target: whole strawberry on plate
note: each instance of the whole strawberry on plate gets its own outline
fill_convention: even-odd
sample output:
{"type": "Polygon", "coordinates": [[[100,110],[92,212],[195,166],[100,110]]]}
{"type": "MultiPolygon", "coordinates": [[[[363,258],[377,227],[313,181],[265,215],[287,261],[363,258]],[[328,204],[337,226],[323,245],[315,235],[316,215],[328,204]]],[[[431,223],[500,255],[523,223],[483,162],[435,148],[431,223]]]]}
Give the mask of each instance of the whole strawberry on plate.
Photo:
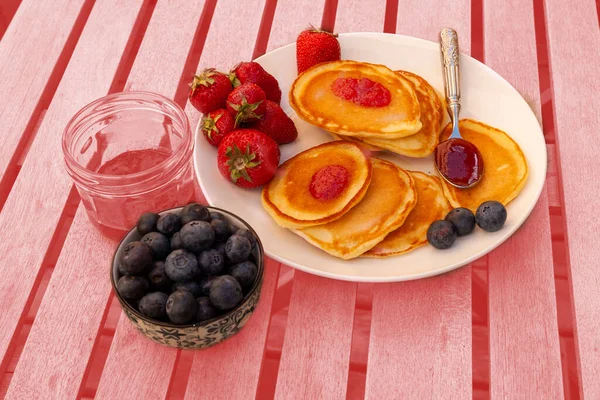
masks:
{"type": "Polygon", "coordinates": [[[241,62],[230,72],[229,77],[234,87],[238,86],[245,83],[254,83],[264,90],[267,99],[280,104],[282,93],[276,78],[269,73],[257,62],[241,62]]]}
{"type": "Polygon", "coordinates": [[[280,151],[276,142],[271,138],[262,132],[252,129],[238,129],[229,133],[221,142],[218,149],[217,163],[220,174],[238,186],[244,188],[253,188],[261,186],[269,182],[274,176],[280,161],[280,151]]]}
{"type": "Polygon", "coordinates": [[[203,117],[201,122],[202,132],[207,141],[213,146],[218,147],[223,138],[230,132],[235,129],[235,119],[225,108],[216,110],[210,112],[203,117]]]}
{"type": "Polygon", "coordinates": [[[250,122],[260,118],[265,112],[266,93],[257,85],[252,83],[244,83],[234,89],[227,98],[227,109],[230,114],[235,117],[236,126],[239,126],[243,122],[250,122]]]}
{"type": "Polygon", "coordinates": [[[260,131],[266,134],[275,140],[279,144],[284,144],[292,142],[297,138],[298,134],[295,124],[291,119],[277,103],[267,100],[266,103],[266,111],[262,118],[252,123],[251,127],[260,131]]]}
{"type": "Polygon", "coordinates": [[[226,75],[211,68],[203,70],[200,74],[195,75],[190,87],[189,98],[190,103],[199,111],[205,114],[216,109],[225,108],[227,97],[233,89],[231,82],[226,75]]]}
{"type": "Polygon", "coordinates": [[[340,45],[337,39],[337,35],[324,30],[312,27],[309,29],[305,30],[298,35],[296,42],[296,54],[298,74],[319,63],[340,60],[341,56],[341,52],[340,45]]]}

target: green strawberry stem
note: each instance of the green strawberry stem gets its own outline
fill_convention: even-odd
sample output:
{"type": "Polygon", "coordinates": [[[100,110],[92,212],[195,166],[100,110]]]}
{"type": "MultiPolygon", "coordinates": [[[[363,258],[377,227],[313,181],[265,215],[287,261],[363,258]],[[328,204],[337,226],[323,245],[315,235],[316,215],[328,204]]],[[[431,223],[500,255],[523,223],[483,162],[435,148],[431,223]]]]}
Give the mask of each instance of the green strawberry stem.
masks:
{"type": "Polygon", "coordinates": [[[250,168],[254,168],[262,163],[262,161],[254,161],[256,157],[256,153],[250,153],[249,144],[246,147],[245,153],[242,153],[238,146],[234,144],[232,149],[231,147],[227,147],[226,154],[229,160],[225,163],[229,166],[230,174],[230,178],[235,184],[239,178],[242,177],[248,182],[252,182],[247,170],[250,168]]]}

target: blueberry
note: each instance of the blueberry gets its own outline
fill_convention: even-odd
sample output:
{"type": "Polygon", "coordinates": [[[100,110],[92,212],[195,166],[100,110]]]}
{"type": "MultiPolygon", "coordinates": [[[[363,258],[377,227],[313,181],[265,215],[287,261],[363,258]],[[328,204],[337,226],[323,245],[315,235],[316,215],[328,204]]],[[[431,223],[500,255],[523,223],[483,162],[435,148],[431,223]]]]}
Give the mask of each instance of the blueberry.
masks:
{"type": "Polygon", "coordinates": [[[244,228],[239,228],[235,233],[235,234],[243,236],[247,238],[250,242],[252,248],[256,247],[257,241],[257,240],[254,234],[248,230],[244,228]]]}
{"type": "Polygon", "coordinates": [[[165,272],[165,263],[162,261],[157,261],[152,268],[148,274],[147,278],[150,283],[150,287],[154,290],[166,292],[171,288],[172,282],[165,272]]]}
{"type": "Polygon", "coordinates": [[[188,291],[194,295],[194,297],[198,297],[202,295],[202,288],[200,284],[198,282],[194,281],[189,281],[187,282],[178,282],[173,285],[173,292],[179,290],[183,290],[188,291]]]}
{"type": "Polygon", "coordinates": [[[166,313],[172,323],[179,324],[184,324],[192,321],[196,316],[198,308],[198,303],[195,297],[189,291],[177,290],[168,297],[166,304],[166,313]]]}
{"type": "Polygon", "coordinates": [[[217,250],[224,258],[225,256],[225,252],[226,242],[221,242],[219,243],[218,243],[214,246],[215,250],[217,250]]]}
{"type": "Polygon", "coordinates": [[[157,229],[157,223],[160,216],[155,213],[149,212],[142,214],[138,220],[137,225],[137,230],[142,237],[148,233],[158,230],[157,229]]]}
{"type": "Polygon", "coordinates": [[[198,305],[198,310],[197,314],[196,319],[199,322],[205,321],[211,319],[215,317],[219,314],[219,310],[213,306],[208,297],[200,297],[197,299],[198,305]]]}
{"type": "Polygon", "coordinates": [[[140,275],[145,273],[151,266],[153,262],[152,257],[152,251],[148,245],[139,241],[135,241],[127,244],[122,249],[119,261],[119,271],[125,275],[140,275]]]}
{"type": "Polygon", "coordinates": [[[507,212],[503,204],[497,201],[486,201],[480,205],[476,211],[475,218],[479,227],[485,231],[490,232],[494,232],[500,230],[504,225],[507,218],[507,212]]]}
{"type": "Polygon", "coordinates": [[[457,236],[464,236],[470,233],[474,230],[476,221],[475,222],[475,217],[471,210],[464,208],[455,208],[446,215],[445,220],[452,223],[455,227],[457,231],[457,236]]]}
{"type": "Polygon", "coordinates": [[[201,295],[204,296],[209,296],[210,292],[210,288],[212,284],[212,282],[217,278],[215,277],[206,277],[204,278],[199,281],[201,288],[201,295]]]}
{"type": "Polygon", "coordinates": [[[452,246],[457,237],[457,232],[455,226],[451,223],[447,221],[443,220],[437,220],[430,225],[427,232],[427,239],[431,245],[438,249],[446,249],[452,246]]]}
{"type": "Polygon", "coordinates": [[[230,263],[237,263],[245,261],[249,258],[251,251],[251,243],[247,238],[236,233],[229,238],[226,243],[225,249],[226,257],[230,263]]]}
{"type": "Polygon", "coordinates": [[[209,222],[202,221],[193,221],[183,226],[180,232],[180,237],[183,244],[186,249],[192,252],[197,253],[210,247],[215,239],[215,234],[209,222]]]}
{"type": "Polygon", "coordinates": [[[157,228],[159,232],[169,237],[173,236],[175,232],[179,231],[182,226],[181,218],[176,214],[172,213],[163,214],[159,219],[157,223],[157,228]]]}
{"type": "Polygon", "coordinates": [[[122,297],[129,300],[134,300],[142,298],[146,293],[148,289],[149,285],[147,280],[145,277],[124,275],[120,278],[117,283],[117,290],[122,297]]]}
{"type": "Polygon", "coordinates": [[[252,286],[256,277],[258,270],[257,266],[253,262],[249,261],[244,261],[246,262],[239,263],[232,266],[230,270],[230,275],[237,279],[244,291],[249,290],[252,286]]]}
{"type": "Polygon", "coordinates": [[[172,251],[167,257],[165,263],[165,272],[170,279],[176,282],[183,282],[191,280],[198,276],[199,270],[197,260],[195,255],[183,249],[172,251]]]}
{"type": "Polygon", "coordinates": [[[191,203],[182,208],[181,214],[181,220],[183,225],[184,225],[192,221],[205,221],[209,222],[211,219],[210,213],[206,207],[197,203],[191,203]]]}
{"type": "Polygon", "coordinates": [[[170,242],[171,250],[183,249],[184,248],[180,235],[180,231],[177,231],[172,237],[170,242]]]}
{"type": "Polygon", "coordinates": [[[141,313],[146,316],[155,319],[161,319],[166,317],[166,304],[168,299],[168,295],[162,292],[153,292],[148,294],[141,298],[139,302],[138,308],[141,313]]]}
{"type": "Polygon", "coordinates": [[[201,272],[206,275],[218,275],[223,273],[225,268],[225,263],[224,258],[218,250],[214,249],[210,249],[208,250],[202,251],[198,257],[198,261],[201,272]]]}
{"type": "Polygon", "coordinates": [[[226,217],[222,214],[218,212],[210,212],[210,216],[212,220],[226,220],[226,217]]]}
{"type": "Polygon", "coordinates": [[[231,236],[232,232],[232,228],[228,221],[216,219],[211,221],[211,225],[215,233],[215,241],[219,242],[223,242],[227,240],[231,236]]]}
{"type": "Polygon", "coordinates": [[[221,310],[228,310],[233,308],[243,300],[243,294],[241,286],[235,278],[229,275],[223,275],[214,279],[211,285],[210,292],[210,300],[215,307],[221,310]]]}
{"type": "Polygon", "coordinates": [[[150,232],[142,237],[141,242],[146,244],[150,247],[153,256],[155,260],[164,260],[171,251],[170,241],[166,236],[158,232],[150,232]]]}

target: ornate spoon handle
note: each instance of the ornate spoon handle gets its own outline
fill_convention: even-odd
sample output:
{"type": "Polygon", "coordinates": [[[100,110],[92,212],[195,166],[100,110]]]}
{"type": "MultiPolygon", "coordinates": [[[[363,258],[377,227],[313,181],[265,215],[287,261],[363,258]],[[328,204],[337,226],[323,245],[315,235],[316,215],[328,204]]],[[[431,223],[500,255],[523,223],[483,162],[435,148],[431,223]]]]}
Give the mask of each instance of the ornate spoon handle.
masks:
{"type": "Polygon", "coordinates": [[[440,33],[440,45],[442,57],[442,63],[445,94],[449,115],[452,119],[453,125],[458,123],[460,108],[460,81],[459,58],[459,52],[458,37],[456,31],[450,28],[443,28],[440,33]]]}

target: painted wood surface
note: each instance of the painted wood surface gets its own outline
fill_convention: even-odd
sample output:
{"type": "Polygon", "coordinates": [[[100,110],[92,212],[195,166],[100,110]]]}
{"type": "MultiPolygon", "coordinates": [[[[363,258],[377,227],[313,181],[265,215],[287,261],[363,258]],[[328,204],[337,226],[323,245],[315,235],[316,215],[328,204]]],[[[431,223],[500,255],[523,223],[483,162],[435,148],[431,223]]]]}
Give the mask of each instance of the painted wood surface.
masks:
{"type": "Polygon", "coordinates": [[[269,51],[288,44],[294,43],[299,33],[310,26],[320,27],[326,1],[324,0],[278,0],[267,49],[269,51]]]}
{"type": "Polygon", "coordinates": [[[338,0],[335,28],[335,32],[382,32],[384,24],[386,8],[386,0],[357,1],[355,0],[338,0]]]}
{"type": "Polygon", "coordinates": [[[556,0],[545,0],[545,9],[551,75],[554,98],[554,111],[558,153],[559,175],[564,197],[564,208],[574,306],[574,321],[579,359],[581,397],[587,399],[600,398],[600,302],[599,290],[600,282],[600,248],[597,242],[597,233],[600,229],[600,219],[590,218],[590,211],[600,207],[600,181],[596,176],[598,148],[595,141],[600,123],[600,113],[597,106],[600,102],[600,76],[598,72],[600,64],[600,37],[597,4],[592,0],[580,0],[577,4],[556,0]]]}
{"type": "MultiPolygon", "coordinates": [[[[11,297],[3,296],[3,312],[0,350],[4,353],[14,327],[19,318],[39,269],[71,187],[71,181],[64,171],[61,157],[60,140],[63,128],[74,113],[85,104],[107,93],[140,10],[141,1],[111,0],[98,4],[94,7],[43,124],[0,218],[3,229],[0,243],[3,271],[13,279],[0,281],[0,293],[12,293],[11,297]],[[117,15],[113,12],[116,7],[121,11],[117,15]]],[[[110,246],[105,246],[109,241],[98,236],[83,247],[78,245],[72,252],[62,255],[56,267],[11,382],[7,398],[62,398],[77,393],[106,304],[110,284],[106,279],[107,268],[110,258],[110,246]]],[[[75,225],[69,235],[74,243],[79,243],[86,227],[78,229],[75,225]]]]}
{"type": "MultiPolygon", "coordinates": [[[[488,295],[490,354],[490,393],[492,398],[505,398],[514,396],[546,399],[563,398],[563,388],[557,320],[556,300],[547,190],[544,190],[533,212],[517,233],[488,256],[488,295]],[[536,241],[527,240],[536,236],[536,241]]],[[[513,0],[498,2],[484,1],[485,63],[508,80],[529,101],[538,117],[541,116],[533,3],[529,1],[513,0]],[[510,25],[505,22],[508,18],[512,19],[510,25]],[[520,12],[514,13],[517,8],[520,12]]]]}
{"type": "Polygon", "coordinates": [[[2,87],[0,94],[0,119],[2,123],[0,129],[0,183],[2,183],[10,163],[32,118],[39,118],[39,114],[35,115],[36,108],[46,88],[76,20],[84,4],[83,0],[75,1],[61,0],[40,2],[35,0],[23,0],[20,5],[0,43],[0,59],[2,63],[0,70],[0,83],[2,87]]]}
{"type": "MultiPolygon", "coordinates": [[[[424,280],[375,286],[374,293],[365,398],[375,399],[384,398],[460,398],[471,397],[472,389],[471,344],[472,339],[471,324],[471,266],[466,266],[452,273],[424,280]],[[390,384],[390,376],[403,377],[390,384]]],[[[461,51],[470,54],[470,2],[465,0],[456,2],[444,14],[440,13],[436,1],[411,2],[399,0],[396,33],[415,36],[437,41],[440,27],[450,26],[456,29],[461,40],[461,51]],[[429,21],[425,25],[420,21],[429,21]]]]}

